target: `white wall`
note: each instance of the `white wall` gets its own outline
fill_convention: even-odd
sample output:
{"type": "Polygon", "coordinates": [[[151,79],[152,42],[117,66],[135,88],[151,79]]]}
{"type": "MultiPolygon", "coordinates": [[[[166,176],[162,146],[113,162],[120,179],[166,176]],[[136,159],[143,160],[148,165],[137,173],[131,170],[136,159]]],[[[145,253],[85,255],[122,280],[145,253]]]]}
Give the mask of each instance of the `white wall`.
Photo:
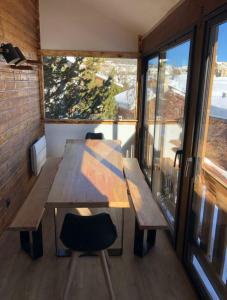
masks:
{"type": "Polygon", "coordinates": [[[125,26],[120,22],[114,18],[114,14],[107,14],[105,11],[103,12],[95,6],[92,2],[80,0],[40,0],[40,20],[41,42],[41,49],[68,50],[104,51],[130,51],[137,52],[137,34],[125,26]]]}
{"type": "Polygon", "coordinates": [[[127,125],[107,124],[45,124],[45,132],[47,143],[47,155],[50,156],[59,157],[63,155],[66,139],[84,139],[87,132],[102,132],[105,139],[117,139],[121,140],[122,144],[122,148],[124,156],[134,156],[135,132],[136,126],[132,124],[127,125]]]}

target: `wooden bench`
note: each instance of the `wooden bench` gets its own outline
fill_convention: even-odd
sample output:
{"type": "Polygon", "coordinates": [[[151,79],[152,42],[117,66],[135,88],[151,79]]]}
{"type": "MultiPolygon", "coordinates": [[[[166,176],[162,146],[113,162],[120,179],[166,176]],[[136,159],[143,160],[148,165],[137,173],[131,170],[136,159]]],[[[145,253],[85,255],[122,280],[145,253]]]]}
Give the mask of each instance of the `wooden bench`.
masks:
{"type": "Polygon", "coordinates": [[[17,213],[11,224],[9,225],[8,230],[13,231],[20,231],[20,240],[22,249],[27,253],[34,259],[43,256],[42,229],[42,225],[41,221],[45,210],[45,205],[53,182],[58,169],[61,158],[51,158],[47,158],[43,163],[42,168],[34,185],[32,189],[17,213]]]}
{"type": "Polygon", "coordinates": [[[123,158],[124,171],[129,191],[135,212],[136,216],[135,226],[134,247],[134,254],[138,256],[143,257],[155,243],[157,229],[168,229],[168,225],[157,203],[153,198],[151,191],[140,168],[139,164],[136,158],[123,158]]]}

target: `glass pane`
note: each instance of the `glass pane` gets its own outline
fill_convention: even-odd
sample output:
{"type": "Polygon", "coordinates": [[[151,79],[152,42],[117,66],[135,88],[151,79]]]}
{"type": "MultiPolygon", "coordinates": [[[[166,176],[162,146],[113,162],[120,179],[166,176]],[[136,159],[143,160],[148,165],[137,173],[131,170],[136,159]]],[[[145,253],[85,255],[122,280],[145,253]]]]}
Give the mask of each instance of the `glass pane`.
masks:
{"type": "Polygon", "coordinates": [[[193,261],[192,257],[200,262],[200,269],[193,264],[194,268],[204,285],[210,299],[214,299],[214,294],[216,299],[223,299],[224,295],[227,291],[227,186],[227,22],[213,28],[211,36],[212,40],[211,46],[213,50],[211,73],[211,78],[206,84],[206,88],[209,92],[205,100],[202,123],[199,137],[198,154],[195,182],[192,203],[192,210],[190,223],[193,224],[190,238],[189,259],[193,261]],[[203,281],[204,275],[202,274],[206,274],[207,280],[203,281]]]}
{"type": "Polygon", "coordinates": [[[184,135],[184,124],[185,120],[184,115],[187,84],[190,46],[190,40],[181,44],[162,53],[162,58],[160,61],[159,84],[159,92],[157,101],[154,149],[154,160],[153,169],[152,188],[153,194],[161,206],[170,224],[173,228],[175,217],[175,213],[178,191],[178,182],[182,156],[184,135]]]}
{"type": "Polygon", "coordinates": [[[136,105],[137,93],[136,89],[137,79],[137,59],[115,58],[85,57],[59,56],[44,56],[44,82],[45,104],[45,117],[51,119],[69,119],[110,120],[136,119],[136,105]]]}
{"type": "Polygon", "coordinates": [[[152,163],[152,158],[154,138],[154,127],[155,113],[156,93],[157,87],[158,65],[158,57],[154,57],[148,61],[148,70],[146,76],[146,93],[145,97],[144,120],[144,136],[143,153],[143,157],[142,161],[143,165],[143,168],[148,179],[151,181],[152,163]]]}

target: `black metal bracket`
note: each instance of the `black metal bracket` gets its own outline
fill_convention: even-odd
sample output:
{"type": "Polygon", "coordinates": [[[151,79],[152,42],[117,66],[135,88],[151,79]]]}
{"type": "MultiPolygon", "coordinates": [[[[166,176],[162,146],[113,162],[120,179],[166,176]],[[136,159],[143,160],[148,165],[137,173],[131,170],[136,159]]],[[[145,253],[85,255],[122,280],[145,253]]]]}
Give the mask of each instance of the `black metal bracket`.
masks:
{"type": "Polygon", "coordinates": [[[134,245],[134,253],[136,256],[143,257],[147,254],[150,249],[154,246],[156,238],[156,230],[150,230],[140,229],[139,226],[137,219],[135,221],[135,226],[134,245]]]}
{"type": "Polygon", "coordinates": [[[32,259],[36,259],[42,257],[43,255],[43,248],[42,229],[42,225],[40,221],[40,224],[37,230],[35,231],[20,231],[20,239],[21,247],[32,259]]]}

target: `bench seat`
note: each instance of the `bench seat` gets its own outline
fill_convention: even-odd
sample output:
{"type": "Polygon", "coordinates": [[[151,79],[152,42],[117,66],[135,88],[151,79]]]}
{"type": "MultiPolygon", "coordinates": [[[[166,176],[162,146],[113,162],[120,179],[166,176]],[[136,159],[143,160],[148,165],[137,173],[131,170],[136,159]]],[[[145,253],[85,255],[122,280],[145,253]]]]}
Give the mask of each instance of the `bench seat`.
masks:
{"type": "Polygon", "coordinates": [[[48,158],[44,164],[38,178],[29,194],[20,208],[17,213],[11,224],[9,225],[8,230],[13,231],[20,231],[20,238],[21,248],[34,259],[40,258],[43,254],[42,226],[41,222],[45,209],[45,205],[53,182],[59,166],[61,158],[48,158]]]}
{"type": "Polygon", "coordinates": [[[48,197],[48,195],[58,169],[59,164],[61,159],[59,158],[48,158],[36,182],[28,196],[23,204],[20,208],[14,219],[8,228],[8,230],[21,231],[33,231],[37,230],[44,213],[45,208],[44,207],[48,197]]]}
{"type": "Polygon", "coordinates": [[[158,205],[153,197],[150,189],[141,170],[138,162],[136,158],[124,158],[123,160],[124,172],[128,188],[130,194],[136,217],[134,249],[134,253],[140,256],[144,256],[148,249],[144,249],[144,231],[148,229],[147,236],[147,246],[153,246],[155,241],[156,231],[158,229],[168,229],[168,225],[166,220],[163,215],[158,205]]]}

